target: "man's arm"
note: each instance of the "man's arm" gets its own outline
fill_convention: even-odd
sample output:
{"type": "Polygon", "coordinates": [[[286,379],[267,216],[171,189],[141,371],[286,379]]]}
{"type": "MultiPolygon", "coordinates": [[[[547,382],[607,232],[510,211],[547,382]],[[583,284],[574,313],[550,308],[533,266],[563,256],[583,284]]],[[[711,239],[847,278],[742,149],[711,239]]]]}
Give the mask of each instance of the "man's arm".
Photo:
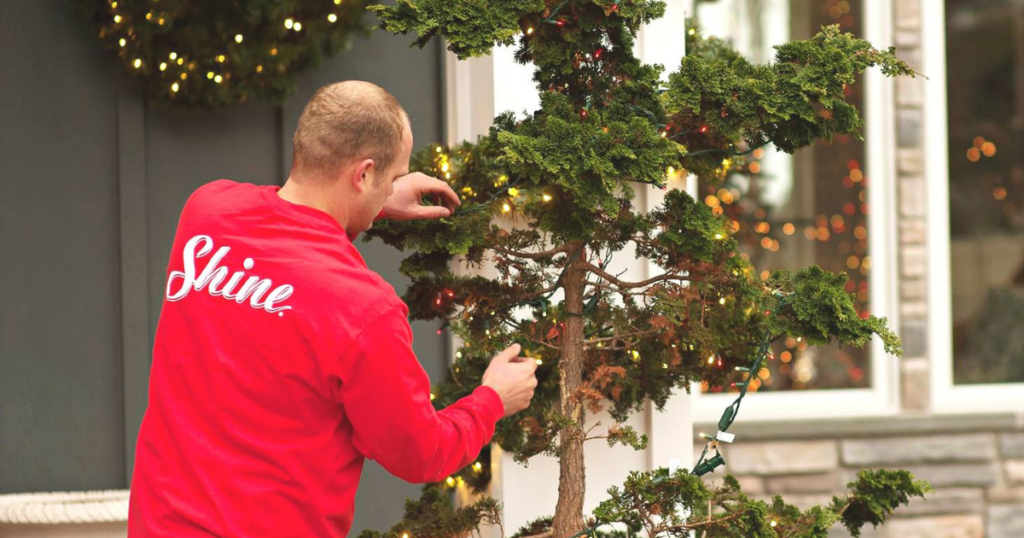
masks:
{"type": "Polygon", "coordinates": [[[339,357],[331,374],[334,398],[344,406],[345,413],[353,428],[352,442],[363,455],[378,462],[393,475],[413,483],[438,482],[472,462],[493,435],[496,422],[505,414],[502,400],[494,389],[481,385],[470,395],[440,411],[436,411],[430,401],[430,381],[425,371],[416,358],[412,348],[412,331],[402,307],[397,304],[370,322],[350,348],[339,357]]]}

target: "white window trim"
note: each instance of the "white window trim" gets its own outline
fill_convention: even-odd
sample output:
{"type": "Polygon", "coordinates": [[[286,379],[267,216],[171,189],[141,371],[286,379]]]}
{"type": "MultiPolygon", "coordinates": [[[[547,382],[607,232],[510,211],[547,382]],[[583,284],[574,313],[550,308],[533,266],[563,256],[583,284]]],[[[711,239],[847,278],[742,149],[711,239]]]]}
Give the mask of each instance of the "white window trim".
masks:
{"type": "Polygon", "coordinates": [[[999,411],[1024,412],[1024,383],[981,384],[955,386],[953,382],[952,305],[949,217],[949,173],[947,99],[945,1],[941,1],[927,9],[922,9],[922,70],[930,79],[924,85],[923,133],[924,169],[927,186],[927,237],[929,306],[927,319],[931,382],[931,407],[933,412],[949,414],[976,413],[999,411]]]}
{"type": "MultiPolygon", "coordinates": [[[[869,208],[869,250],[872,258],[871,287],[871,311],[873,315],[887,318],[889,326],[894,329],[899,326],[896,286],[897,255],[896,234],[896,201],[894,82],[883,76],[877,68],[864,73],[865,97],[864,103],[866,170],[871,182],[868,192],[869,208]]],[[[871,340],[871,388],[748,393],[739,417],[745,421],[883,416],[899,413],[899,363],[897,358],[886,353],[878,337],[871,340]]],[[[880,49],[892,43],[892,0],[864,0],[864,38],[880,49]]],[[[717,423],[723,411],[736,398],[736,394],[701,394],[699,384],[691,387],[694,419],[698,424],[717,423]]]]}

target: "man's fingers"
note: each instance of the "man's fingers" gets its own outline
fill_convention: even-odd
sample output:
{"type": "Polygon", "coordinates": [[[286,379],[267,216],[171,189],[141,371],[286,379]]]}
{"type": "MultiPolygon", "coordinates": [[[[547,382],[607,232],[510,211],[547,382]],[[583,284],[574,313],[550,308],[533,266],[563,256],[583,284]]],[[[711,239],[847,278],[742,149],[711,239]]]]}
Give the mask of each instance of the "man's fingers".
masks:
{"type": "Polygon", "coordinates": [[[492,360],[499,360],[509,362],[517,356],[521,350],[521,345],[517,343],[510,346],[495,356],[492,360]]]}
{"type": "Polygon", "coordinates": [[[461,201],[458,196],[450,186],[444,181],[434,178],[428,178],[431,180],[425,183],[429,192],[439,195],[444,199],[445,205],[452,204],[452,207],[461,205],[461,201]]]}
{"type": "Polygon", "coordinates": [[[510,362],[515,363],[520,363],[525,365],[529,367],[530,369],[535,371],[539,366],[536,359],[528,357],[523,357],[515,357],[510,360],[510,362]]]}

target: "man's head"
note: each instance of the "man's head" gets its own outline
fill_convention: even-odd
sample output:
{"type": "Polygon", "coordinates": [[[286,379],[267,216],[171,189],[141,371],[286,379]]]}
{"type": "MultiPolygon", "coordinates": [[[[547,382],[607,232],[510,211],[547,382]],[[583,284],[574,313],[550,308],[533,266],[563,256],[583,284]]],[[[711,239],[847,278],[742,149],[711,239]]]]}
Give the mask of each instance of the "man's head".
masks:
{"type": "Polygon", "coordinates": [[[334,215],[344,217],[347,233],[358,233],[367,230],[391,193],[394,180],[409,173],[408,167],[413,141],[407,114],[394,97],[384,89],[368,82],[344,81],[320,88],[306,106],[300,118],[293,140],[293,163],[290,179],[305,189],[316,190],[325,195],[334,215]]]}

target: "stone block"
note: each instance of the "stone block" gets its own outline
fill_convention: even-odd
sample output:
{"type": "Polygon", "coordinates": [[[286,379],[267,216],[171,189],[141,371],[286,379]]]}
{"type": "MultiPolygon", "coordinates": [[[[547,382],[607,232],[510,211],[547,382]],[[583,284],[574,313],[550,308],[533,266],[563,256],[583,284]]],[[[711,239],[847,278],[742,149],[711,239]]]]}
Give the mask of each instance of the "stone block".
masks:
{"type": "MultiPolygon", "coordinates": [[[[923,351],[915,357],[908,352],[908,341],[904,339],[905,358],[901,360],[900,367],[901,406],[907,410],[927,410],[930,405],[930,389],[929,364],[928,359],[921,357],[923,351]]],[[[912,323],[924,323],[920,320],[903,319],[903,328],[912,323]]],[[[918,351],[913,340],[909,340],[912,351],[918,351]]],[[[919,345],[924,346],[923,342],[919,345]]]]}
{"type": "Polygon", "coordinates": [[[883,527],[885,531],[885,536],[895,538],[983,538],[984,534],[983,518],[981,514],[959,515],[913,518],[894,518],[887,520],[883,527]]]}
{"type": "MultiPolygon", "coordinates": [[[[928,481],[935,489],[947,487],[989,487],[1000,483],[1001,468],[997,462],[981,463],[938,464],[928,465],[897,465],[873,466],[873,468],[898,468],[905,469],[914,474],[915,478],[928,481]]],[[[846,469],[844,473],[844,483],[854,480],[858,469],[846,469]]]]}
{"type": "Polygon", "coordinates": [[[897,169],[900,174],[907,175],[915,175],[920,176],[924,171],[924,163],[923,150],[919,148],[906,148],[897,150],[897,169]]]}
{"type": "Polygon", "coordinates": [[[1005,433],[1001,435],[1000,442],[1001,452],[1004,457],[1011,458],[1024,458],[1024,433],[1005,433]]]}
{"type": "Polygon", "coordinates": [[[1007,481],[1011,484],[1024,484],[1024,459],[1013,459],[1004,461],[1004,468],[1007,481]]]}
{"type": "Polygon", "coordinates": [[[920,147],[922,138],[923,115],[921,109],[901,108],[897,110],[897,143],[899,148],[920,147]]]}
{"type": "Polygon", "coordinates": [[[894,42],[901,52],[902,51],[912,48],[918,48],[921,43],[921,34],[919,30],[896,30],[894,33],[894,42]]]}
{"type": "Polygon", "coordinates": [[[985,490],[978,488],[943,488],[926,495],[925,499],[914,497],[908,505],[898,509],[896,513],[899,517],[912,516],[924,516],[954,514],[967,514],[982,513],[985,508],[985,490]]]}
{"type": "Polygon", "coordinates": [[[900,305],[900,313],[903,318],[923,318],[927,317],[928,311],[927,303],[923,301],[903,301],[900,305]]]}
{"type": "Polygon", "coordinates": [[[841,451],[843,464],[849,466],[870,466],[948,462],[982,462],[991,461],[997,458],[995,433],[980,433],[979,434],[939,435],[867,439],[845,440],[841,442],[841,451]]]}
{"type": "Polygon", "coordinates": [[[924,246],[917,246],[909,245],[900,248],[901,270],[901,274],[905,277],[910,278],[923,277],[927,272],[927,267],[928,263],[927,256],[927,252],[924,246]]]}
{"type": "Polygon", "coordinates": [[[902,216],[924,218],[927,208],[926,185],[922,176],[902,177],[898,182],[899,200],[900,211],[902,216]]]}
{"type": "Polygon", "coordinates": [[[824,473],[799,475],[770,476],[765,479],[765,492],[772,494],[809,493],[834,493],[843,489],[835,472],[824,473]]]}
{"type": "Polygon", "coordinates": [[[769,475],[815,473],[831,471],[838,466],[838,450],[835,441],[804,441],[750,442],[723,447],[723,454],[731,472],[737,474],[769,475]]]}
{"type": "MultiPolygon", "coordinates": [[[[903,344],[904,356],[908,358],[917,357],[925,357],[927,350],[927,322],[919,319],[907,319],[900,322],[899,334],[903,344]]],[[[923,370],[927,371],[927,361],[921,364],[923,370]]],[[[920,280],[908,282],[925,282],[920,280]]]]}
{"type": "Polygon", "coordinates": [[[1024,537],[1024,504],[1012,504],[1008,505],[999,505],[989,506],[986,538],[1019,538],[1024,537]]]}
{"type": "MultiPolygon", "coordinates": [[[[905,301],[920,302],[926,301],[927,295],[927,281],[923,279],[903,279],[900,284],[901,299],[905,301]]],[[[902,337],[904,344],[904,349],[906,349],[906,336],[902,337]]],[[[923,346],[921,349],[925,349],[923,346]]]]}
{"type": "MultiPolygon", "coordinates": [[[[900,45],[898,42],[896,46],[900,47],[897,51],[897,56],[917,72],[921,72],[922,66],[922,59],[921,48],[917,46],[900,45]]],[[[898,34],[896,37],[899,38],[898,34]]]]}
{"type": "Polygon", "coordinates": [[[987,498],[990,503],[1024,503],[1024,486],[997,485],[987,489],[987,498]]]}
{"type": "Polygon", "coordinates": [[[923,103],[923,79],[919,78],[913,78],[905,76],[896,77],[896,99],[899,106],[920,107],[923,103]]]}
{"type": "Polygon", "coordinates": [[[924,245],[927,241],[927,225],[924,218],[916,217],[911,218],[905,218],[901,219],[899,224],[900,228],[899,240],[902,245],[924,245]]]}
{"type": "Polygon", "coordinates": [[[898,29],[913,29],[920,28],[921,22],[921,0],[896,0],[893,4],[895,22],[898,29]]]}

